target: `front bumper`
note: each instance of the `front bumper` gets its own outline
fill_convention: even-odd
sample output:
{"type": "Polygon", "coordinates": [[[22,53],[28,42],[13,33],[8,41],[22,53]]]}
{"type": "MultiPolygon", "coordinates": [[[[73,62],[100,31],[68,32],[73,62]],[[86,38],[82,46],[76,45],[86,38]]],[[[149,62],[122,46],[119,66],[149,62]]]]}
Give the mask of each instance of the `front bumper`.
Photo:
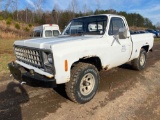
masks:
{"type": "Polygon", "coordinates": [[[35,73],[34,70],[29,70],[24,68],[18,64],[14,62],[9,63],[8,65],[10,72],[14,78],[15,79],[19,81],[19,82],[23,82],[21,81],[28,83],[43,83],[44,86],[51,87],[56,87],[56,80],[53,78],[48,78],[45,76],[35,73]]]}

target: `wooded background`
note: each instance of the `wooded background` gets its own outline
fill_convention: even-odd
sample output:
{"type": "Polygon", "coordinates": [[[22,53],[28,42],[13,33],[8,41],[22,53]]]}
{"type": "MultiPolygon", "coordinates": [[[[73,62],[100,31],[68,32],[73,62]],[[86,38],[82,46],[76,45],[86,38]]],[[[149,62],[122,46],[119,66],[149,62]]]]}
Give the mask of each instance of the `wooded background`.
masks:
{"type": "Polygon", "coordinates": [[[34,4],[34,6],[27,4],[25,9],[21,10],[20,11],[19,6],[18,4],[19,0],[0,0],[0,20],[4,20],[11,19],[16,21],[25,23],[30,24],[36,25],[45,24],[54,24],[54,23],[59,25],[61,30],[63,30],[65,26],[69,23],[70,20],[76,17],[87,16],[87,15],[106,14],[116,14],[125,16],[127,20],[130,27],[133,26],[147,28],[151,28],[156,29],[156,28],[149,19],[144,17],[138,13],[129,13],[121,11],[122,12],[117,12],[117,11],[112,9],[106,10],[101,10],[99,5],[97,1],[97,9],[94,11],[87,8],[89,8],[87,4],[84,4],[83,8],[80,8],[83,10],[79,10],[78,4],[77,0],[71,0],[67,10],[61,10],[59,5],[57,4],[55,4],[51,11],[46,11],[42,9],[42,6],[45,2],[45,0],[32,0],[34,4]],[[3,6],[2,8],[2,4],[3,2],[3,6]]]}

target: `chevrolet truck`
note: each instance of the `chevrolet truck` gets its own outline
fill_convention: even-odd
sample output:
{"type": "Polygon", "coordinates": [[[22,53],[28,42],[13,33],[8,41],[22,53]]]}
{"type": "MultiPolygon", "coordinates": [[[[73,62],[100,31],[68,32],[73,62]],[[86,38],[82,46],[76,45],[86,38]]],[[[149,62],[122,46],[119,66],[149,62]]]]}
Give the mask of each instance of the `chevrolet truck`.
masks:
{"type": "Polygon", "coordinates": [[[16,58],[16,60],[8,64],[10,71],[14,78],[22,82],[23,82],[27,79],[34,82],[39,81],[46,82],[54,87],[59,84],[65,84],[66,92],[69,98],[73,101],[81,104],[85,103],[89,101],[95,96],[100,80],[99,71],[104,70],[108,70],[115,67],[119,66],[125,63],[130,62],[135,70],[142,70],[145,68],[147,60],[147,54],[152,51],[153,43],[154,39],[152,34],[148,33],[142,34],[137,34],[131,35],[129,31],[129,27],[126,20],[123,16],[108,14],[103,14],[99,15],[95,15],[77,18],[73,19],[63,31],[62,35],[56,37],[50,38],[38,38],[26,40],[16,41],[14,43],[14,51],[16,58]]]}

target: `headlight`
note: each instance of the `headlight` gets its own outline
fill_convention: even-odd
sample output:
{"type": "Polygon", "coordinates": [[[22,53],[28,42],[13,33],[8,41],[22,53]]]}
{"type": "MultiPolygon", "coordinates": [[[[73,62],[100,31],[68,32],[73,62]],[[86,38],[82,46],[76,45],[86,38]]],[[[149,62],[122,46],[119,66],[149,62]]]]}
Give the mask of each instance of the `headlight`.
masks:
{"type": "Polygon", "coordinates": [[[47,57],[49,58],[47,58],[49,63],[52,64],[53,64],[53,61],[52,54],[48,54],[47,57]]]}
{"type": "Polygon", "coordinates": [[[44,71],[52,74],[55,74],[54,64],[53,66],[54,63],[53,54],[51,51],[44,50],[46,51],[42,51],[42,54],[44,66],[44,71]]]}

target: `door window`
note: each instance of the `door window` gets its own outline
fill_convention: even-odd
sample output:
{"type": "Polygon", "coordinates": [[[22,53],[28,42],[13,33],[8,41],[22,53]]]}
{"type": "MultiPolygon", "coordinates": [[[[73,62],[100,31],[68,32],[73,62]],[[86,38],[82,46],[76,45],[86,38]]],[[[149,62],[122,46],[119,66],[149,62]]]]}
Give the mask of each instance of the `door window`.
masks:
{"type": "Polygon", "coordinates": [[[125,26],[124,21],[120,18],[113,17],[111,20],[109,29],[109,33],[107,34],[112,35],[117,35],[119,31],[120,28],[124,28],[125,26]]]}
{"type": "Polygon", "coordinates": [[[42,37],[42,31],[36,30],[35,32],[34,30],[33,37],[42,37]]]}

